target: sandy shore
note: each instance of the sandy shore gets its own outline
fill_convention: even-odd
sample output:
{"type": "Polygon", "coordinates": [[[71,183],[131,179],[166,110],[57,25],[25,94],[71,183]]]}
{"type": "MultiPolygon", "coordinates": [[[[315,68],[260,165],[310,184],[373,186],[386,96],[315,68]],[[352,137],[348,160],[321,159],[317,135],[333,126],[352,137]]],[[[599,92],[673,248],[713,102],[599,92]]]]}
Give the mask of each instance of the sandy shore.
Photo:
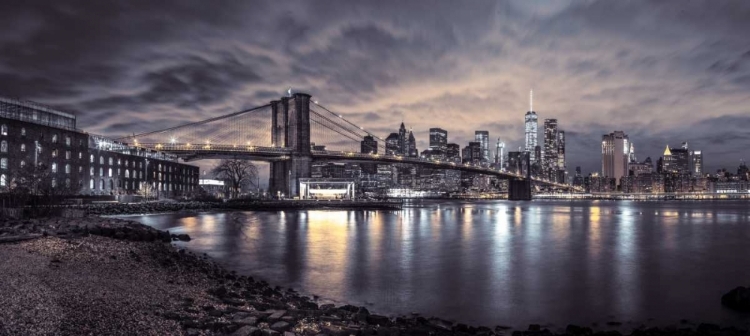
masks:
{"type": "MultiPolygon", "coordinates": [[[[438,319],[412,315],[392,318],[373,314],[363,307],[319,305],[314,298],[227,271],[208,259],[177,248],[167,242],[176,237],[127,220],[95,217],[0,223],[0,237],[12,242],[0,243],[0,335],[282,335],[470,335],[552,335],[553,332],[534,325],[523,331],[511,331],[503,327],[474,327],[438,319]],[[21,236],[34,238],[26,240],[6,239],[21,236]]],[[[636,329],[631,335],[748,335],[747,331],[702,324],[696,328],[636,329]]],[[[618,332],[593,332],[589,328],[569,326],[563,331],[556,330],[557,334],[580,335],[619,335],[618,332]]]]}

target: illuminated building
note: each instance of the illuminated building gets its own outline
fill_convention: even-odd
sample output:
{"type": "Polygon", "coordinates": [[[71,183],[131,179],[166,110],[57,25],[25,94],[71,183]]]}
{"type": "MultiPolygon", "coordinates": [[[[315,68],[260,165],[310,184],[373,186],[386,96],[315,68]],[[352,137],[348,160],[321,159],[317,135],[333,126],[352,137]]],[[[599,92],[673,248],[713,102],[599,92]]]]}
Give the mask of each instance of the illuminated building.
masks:
{"type": "Polygon", "coordinates": [[[478,142],[480,145],[480,149],[481,153],[480,158],[480,162],[485,163],[490,163],[489,152],[489,131],[476,130],[475,133],[475,142],[478,142]]]}
{"type": "Polygon", "coordinates": [[[630,149],[628,136],[622,131],[617,131],[602,136],[602,175],[605,177],[609,177],[618,180],[624,176],[628,176],[629,149],[630,149]]]}
{"type": "Polygon", "coordinates": [[[557,177],[558,163],[558,126],[557,119],[545,119],[544,124],[544,154],[541,163],[543,177],[552,181],[556,181],[557,177]]]}
{"type": "Polygon", "coordinates": [[[525,114],[525,151],[530,153],[530,161],[534,164],[539,157],[535,151],[537,146],[538,124],[538,120],[536,112],[533,111],[533,91],[530,94],[530,107],[529,111],[525,114]]]}
{"type": "Polygon", "coordinates": [[[434,151],[439,150],[444,153],[447,149],[447,140],[448,132],[440,128],[429,128],[429,149],[434,151]]]}
{"type": "Polygon", "coordinates": [[[504,169],[504,152],[505,144],[498,137],[496,146],[495,159],[494,163],[496,168],[500,169],[504,169]]]}

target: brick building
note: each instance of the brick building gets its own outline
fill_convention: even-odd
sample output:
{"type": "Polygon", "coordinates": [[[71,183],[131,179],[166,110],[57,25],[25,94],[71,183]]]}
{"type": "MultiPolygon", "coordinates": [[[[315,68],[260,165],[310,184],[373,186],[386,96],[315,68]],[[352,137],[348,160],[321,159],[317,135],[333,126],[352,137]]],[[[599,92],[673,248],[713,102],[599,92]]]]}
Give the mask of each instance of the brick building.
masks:
{"type": "Polygon", "coordinates": [[[152,186],[156,196],[167,197],[183,195],[196,189],[198,185],[199,167],[179,163],[176,157],[172,157],[163,153],[133,147],[107,139],[101,136],[92,135],[77,129],[75,115],[55,110],[39,104],[0,97],[0,190],[12,187],[13,178],[21,175],[35,166],[44,166],[48,170],[52,186],[67,187],[75,193],[89,195],[117,195],[136,194],[146,183],[152,186]]]}

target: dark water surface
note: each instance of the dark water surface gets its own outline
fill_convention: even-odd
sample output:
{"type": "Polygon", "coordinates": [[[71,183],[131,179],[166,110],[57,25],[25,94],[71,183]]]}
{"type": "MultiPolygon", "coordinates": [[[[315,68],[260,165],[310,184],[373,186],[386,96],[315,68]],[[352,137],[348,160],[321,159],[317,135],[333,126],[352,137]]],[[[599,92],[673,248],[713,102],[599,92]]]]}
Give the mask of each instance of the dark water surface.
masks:
{"type": "Polygon", "coordinates": [[[415,203],[403,211],[306,211],[206,213],[195,215],[168,214],[130,217],[157,228],[190,235],[194,240],[183,245],[197,252],[205,252],[233,270],[336,302],[358,304],[384,314],[407,314],[414,311],[476,325],[510,325],[521,328],[532,322],[564,327],[568,322],[586,325],[615,321],[654,325],[678,324],[681,319],[745,326],[750,316],[735,313],[720,306],[721,294],[739,285],[750,286],[750,202],[651,202],[553,201],[514,202],[500,201],[427,201],[415,203]]]}

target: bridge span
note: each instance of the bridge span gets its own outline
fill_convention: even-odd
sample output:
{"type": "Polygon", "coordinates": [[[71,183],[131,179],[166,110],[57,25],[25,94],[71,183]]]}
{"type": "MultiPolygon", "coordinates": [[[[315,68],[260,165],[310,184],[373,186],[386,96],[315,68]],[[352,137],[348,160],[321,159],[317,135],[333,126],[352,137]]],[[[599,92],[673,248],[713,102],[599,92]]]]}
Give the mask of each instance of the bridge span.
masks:
{"type": "MultiPolygon", "coordinates": [[[[430,168],[455,170],[493,176],[514,181],[521,181],[529,179],[523,175],[483,166],[445,161],[386,154],[385,140],[311,100],[311,96],[302,92],[264,105],[221,116],[164,129],[116,139],[133,146],[169,153],[188,161],[207,159],[220,159],[237,158],[270,162],[269,191],[273,193],[298,196],[299,192],[299,179],[310,177],[312,162],[321,160],[343,162],[417,165],[430,168]],[[367,135],[378,143],[371,153],[360,153],[361,142],[367,135]]],[[[574,190],[572,186],[534,178],[526,184],[516,184],[523,187],[519,195],[530,195],[531,182],[566,190],[574,190]]],[[[515,193],[511,187],[511,197],[515,193]]]]}

